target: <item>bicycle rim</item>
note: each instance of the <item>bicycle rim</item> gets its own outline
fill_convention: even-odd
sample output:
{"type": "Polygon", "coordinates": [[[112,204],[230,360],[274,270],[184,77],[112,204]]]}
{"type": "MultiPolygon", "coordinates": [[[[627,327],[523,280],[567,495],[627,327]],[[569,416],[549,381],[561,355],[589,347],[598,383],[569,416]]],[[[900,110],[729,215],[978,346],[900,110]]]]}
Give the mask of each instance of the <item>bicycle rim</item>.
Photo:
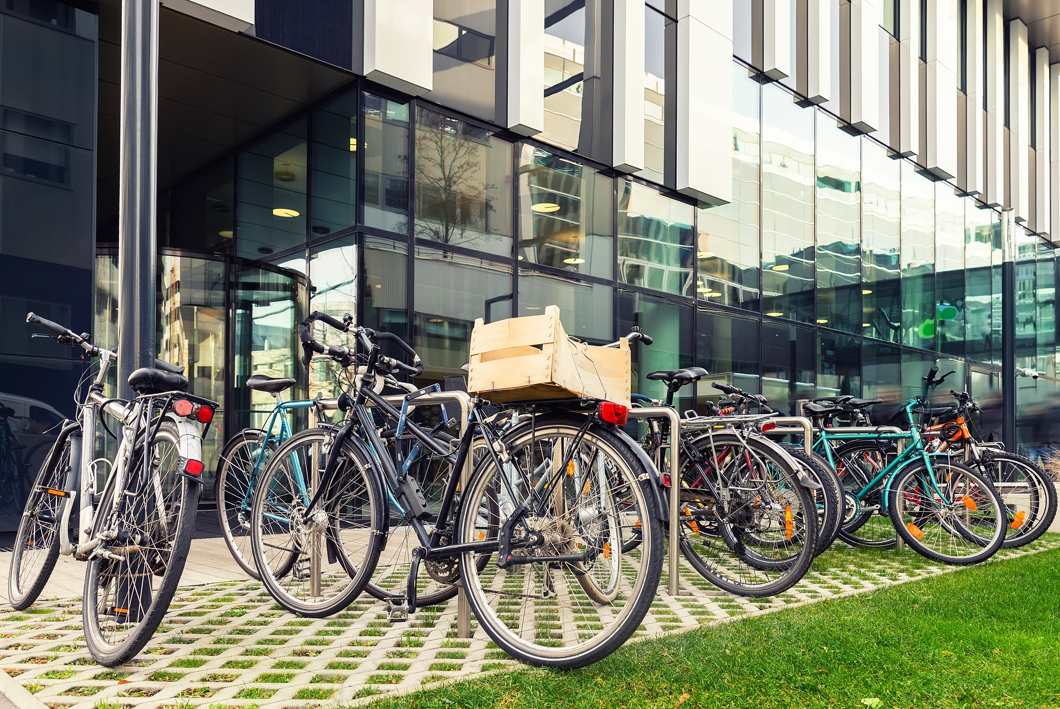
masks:
{"type": "Polygon", "coordinates": [[[834,454],[836,461],[836,471],[843,486],[846,502],[842,526],[838,537],[851,546],[871,548],[890,548],[896,545],[897,537],[894,527],[884,507],[882,482],[857,501],[854,496],[864,490],[868,485],[887,465],[893,453],[882,451],[875,442],[861,443],[855,442],[841,447],[834,454]]]}
{"type": "Polygon", "coordinates": [[[276,448],[272,443],[265,447],[266,436],[262,431],[244,430],[227,443],[220,457],[215,488],[218,519],[226,545],[239,567],[254,579],[260,578],[253,561],[251,546],[250,524],[252,505],[252,485],[256,470],[259,479],[269,458],[276,448]]]}
{"type": "Polygon", "coordinates": [[[498,540],[498,532],[522,503],[532,510],[530,528],[545,535],[544,545],[511,550],[521,561],[502,569],[493,563],[476,573],[469,553],[462,555],[461,572],[472,608],[485,632],[509,654],[532,664],[571,668],[587,665],[611,653],[634,632],[650,606],[661,576],[662,537],[652,498],[646,496],[637,477],[646,472],[615,434],[595,426],[575,445],[582,419],[563,416],[536,422],[533,433],[525,427],[504,436],[510,458],[499,471],[490,457],[478,466],[461,510],[458,539],[462,542],[498,540]],[[578,562],[523,562],[533,556],[580,555],[578,562]],[[622,552],[623,542],[639,533],[642,541],[630,552],[622,552]],[[491,521],[491,509],[497,509],[496,523],[491,521]],[[501,477],[511,483],[513,498],[501,477]]]}
{"type": "Polygon", "coordinates": [[[1008,517],[1004,547],[1011,548],[1022,546],[1034,541],[1047,531],[1054,521],[1057,505],[1057,492],[1053,483],[1040,468],[1027,458],[1009,453],[992,453],[972,467],[990,480],[1004,502],[1008,517]]]}

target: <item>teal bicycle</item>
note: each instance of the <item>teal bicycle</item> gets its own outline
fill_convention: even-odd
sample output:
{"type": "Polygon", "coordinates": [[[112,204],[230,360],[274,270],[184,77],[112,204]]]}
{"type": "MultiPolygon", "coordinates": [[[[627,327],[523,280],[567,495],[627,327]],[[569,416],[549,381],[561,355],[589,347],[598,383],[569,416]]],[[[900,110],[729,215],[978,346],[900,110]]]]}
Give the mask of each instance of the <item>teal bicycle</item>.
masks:
{"type": "MultiPolygon", "coordinates": [[[[961,464],[950,454],[928,452],[919,425],[913,424],[907,432],[831,433],[826,425],[819,428],[814,447],[836,470],[845,486],[846,506],[840,538],[855,546],[888,547],[894,545],[898,537],[924,557],[948,564],[964,565],[977,563],[991,557],[1002,545],[1006,536],[1008,518],[1003,500],[987,477],[961,464]]],[[[923,395],[909,400],[902,411],[911,423],[915,420],[915,413],[925,405],[929,392],[944,381],[951,372],[936,380],[939,367],[933,366],[926,377],[923,395]]],[[[824,418],[829,411],[819,411],[817,418],[824,418]]]]}

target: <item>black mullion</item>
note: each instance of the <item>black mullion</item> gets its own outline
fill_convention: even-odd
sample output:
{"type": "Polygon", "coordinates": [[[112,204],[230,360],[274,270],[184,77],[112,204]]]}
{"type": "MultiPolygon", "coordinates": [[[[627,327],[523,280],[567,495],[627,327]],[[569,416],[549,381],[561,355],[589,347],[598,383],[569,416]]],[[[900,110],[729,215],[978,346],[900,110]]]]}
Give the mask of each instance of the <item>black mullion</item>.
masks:
{"type": "Polygon", "coordinates": [[[415,229],[415,159],[416,111],[418,104],[416,100],[411,100],[409,104],[409,122],[407,142],[407,174],[408,184],[407,207],[407,225],[405,237],[407,245],[406,278],[406,327],[404,339],[414,346],[415,330],[415,266],[416,250],[415,229]]]}
{"type": "MultiPolygon", "coordinates": [[[[520,219],[520,187],[521,183],[519,169],[521,157],[521,143],[517,142],[512,145],[511,171],[512,177],[512,182],[510,195],[512,207],[511,214],[510,231],[512,235],[512,246],[510,254],[512,262],[511,309],[511,317],[519,317],[519,276],[520,266],[518,257],[519,253],[520,231],[521,224],[520,219]]],[[[531,222],[531,232],[533,227],[531,222]]]]}

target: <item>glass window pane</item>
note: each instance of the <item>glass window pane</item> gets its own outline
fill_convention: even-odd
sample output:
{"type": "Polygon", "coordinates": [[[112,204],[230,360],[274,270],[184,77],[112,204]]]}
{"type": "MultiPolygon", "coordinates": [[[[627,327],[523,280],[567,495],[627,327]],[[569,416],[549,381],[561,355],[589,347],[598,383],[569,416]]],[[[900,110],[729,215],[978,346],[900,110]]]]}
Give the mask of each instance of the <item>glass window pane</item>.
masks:
{"type": "Polygon", "coordinates": [[[748,70],[735,63],[733,69],[733,201],[726,205],[698,210],[696,255],[698,263],[697,297],[710,302],[759,310],[759,280],[760,238],[759,231],[760,85],[748,76],[748,70]]]}
{"type": "Polygon", "coordinates": [[[936,284],[938,299],[936,314],[936,331],[939,351],[952,356],[963,357],[965,353],[964,341],[966,304],[965,299],[965,238],[964,199],[956,194],[952,186],[940,181],[936,186],[936,284]]]}
{"type": "Polygon", "coordinates": [[[1037,309],[1036,324],[1038,364],[1036,368],[1042,377],[1056,378],[1056,324],[1055,303],[1056,281],[1056,250],[1041,241],[1038,246],[1037,275],[1037,309]]]}
{"type": "Polygon", "coordinates": [[[644,112],[645,152],[644,169],[637,173],[640,177],[657,182],[663,182],[665,167],[665,96],[667,41],[674,21],[648,5],[645,10],[644,112]]]}
{"type": "Polygon", "coordinates": [[[843,132],[831,118],[820,113],[817,125],[816,210],[816,232],[817,324],[854,333],[861,333],[863,320],[861,311],[860,202],[860,139],[843,132]]]}
{"type": "Polygon", "coordinates": [[[1037,248],[1039,241],[1038,237],[1027,233],[1022,227],[1016,226],[1014,236],[1016,251],[1015,277],[1016,283],[1016,322],[1015,326],[1016,348],[1016,368],[1035,369],[1037,365],[1037,335],[1036,331],[1037,299],[1037,248]]]}
{"type": "Polygon", "coordinates": [[[569,336],[594,344],[604,344],[615,341],[612,332],[612,310],[613,288],[604,285],[584,282],[563,276],[520,270],[518,285],[519,291],[519,316],[541,315],[549,304],[560,307],[561,321],[565,331],[569,336]]]}
{"type": "Polygon", "coordinates": [[[486,120],[494,120],[495,73],[496,0],[434,0],[434,60],[433,89],[423,98],[449,106],[486,120]]]}
{"type": "Polygon", "coordinates": [[[867,336],[892,342],[899,342],[901,329],[900,273],[900,219],[901,215],[900,170],[899,161],[891,159],[884,148],[873,141],[862,138],[862,278],[863,312],[862,331],[867,336]]]}
{"type": "Polygon", "coordinates": [[[238,215],[237,254],[246,259],[257,260],[303,243],[306,239],[307,120],[303,117],[290,125],[268,136],[238,154],[238,215]]]}
{"type": "Polygon", "coordinates": [[[416,237],[502,255],[510,256],[512,227],[511,196],[512,144],[493,137],[489,131],[420,107],[417,112],[416,153],[416,237]]]}
{"type": "Polygon", "coordinates": [[[994,237],[995,213],[989,209],[982,209],[972,200],[965,200],[965,238],[966,260],[965,283],[965,329],[966,357],[988,363],[991,359],[993,347],[992,306],[992,246],[994,237]]]}
{"type": "Polygon", "coordinates": [[[521,149],[519,172],[520,213],[519,260],[526,262],[609,279],[613,277],[614,259],[612,230],[613,218],[613,179],[597,174],[595,170],[550,152],[524,144],[521,149]]]}
{"type": "Polygon", "coordinates": [[[903,405],[901,350],[897,347],[869,341],[863,341],[862,352],[863,396],[867,398],[882,398],[884,403],[874,405],[871,410],[871,421],[876,425],[894,425],[889,418],[903,405]]]}
{"type": "Polygon", "coordinates": [[[409,228],[408,199],[408,179],[409,105],[365,93],[364,198],[364,221],[366,225],[400,233],[407,233],[409,228]]]}
{"type": "Polygon", "coordinates": [[[764,322],[762,327],[763,353],[762,359],[763,369],[762,392],[768,399],[770,407],[784,415],[799,415],[801,404],[813,398],[815,390],[815,336],[812,330],[782,323],[764,322]]]}
{"type": "Polygon", "coordinates": [[[697,385],[697,404],[707,400],[717,402],[722,393],[710,386],[711,380],[733,385],[749,392],[760,392],[759,361],[760,323],[757,319],[730,315],[701,308],[697,310],[697,335],[695,365],[707,369],[711,376],[700,381],[697,385]]]}
{"type": "Polygon", "coordinates": [[[510,267],[475,258],[424,248],[417,248],[415,267],[415,299],[414,348],[426,364],[422,379],[428,381],[442,380],[446,375],[463,374],[461,367],[468,362],[468,350],[471,334],[476,318],[491,322],[511,317],[511,298],[512,276],[510,267]]]}
{"type": "Polygon", "coordinates": [[[861,340],[848,336],[819,333],[817,337],[817,396],[821,397],[845,395],[860,396],[861,390],[861,340]]]}
{"type": "Polygon", "coordinates": [[[1002,359],[1002,342],[1003,314],[1002,263],[1004,259],[1003,236],[1001,217],[1000,213],[994,213],[991,259],[991,279],[992,283],[991,292],[991,316],[992,338],[991,363],[1001,367],[1002,359]]]}
{"type": "MultiPolygon", "coordinates": [[[[627,334],[634,325],[641,327],[643,331],[655,340],[649,348],[638,342],[631,345],[632,357],[632,392],[644,394],[657,399],[665,398],[666,388],[661,382],[647,379],[647,375],[654,371],[678,369],[693,366],[692,317],[692,307],[662,298],[629,291],[619,291],[618,331],[621,336],[627,334]]],[[[692,406],[692,387],[684,387],[674,401],[680,412],[692,406]]]]}
{"type": "Polygon", "coordinates": [[[556,0],[546,4],[544,35],[544,131],[537,137],[566,149],[587,154],[592,151],[593,123],[593,108],[602,99],[597,94],[603,90],[601,74],[596,65],[602,52],[602,38],[597,30],[601,25],[601,3],[579,0],[556,0]]]}
{"type": "Polygon", "coordinates": [[[620,282],[675,294],[691,295],[693,250],[692,237],[693,206],[660,194],[657,190],[638,183],[624,181],[619,185],[618,222],[618,265],[620,282]]]}
{"type": "Polygon", "coordinates": [[[762,164],[762,197],[763,303],[766,314],[808,322],[814,320],[814,194],[814,110],[800,108],[793,103],[791,94],[776,86],[763,87],[762,164]]]}
{"type": "Polygon", "coordinates": [[[1001,441],[1003,436],[1002,429],[1003,416],[1002,407],[1002,396],[1000,388],[1000,373],[996,371],[988,371],[984,369],[973,368],[970,373],[970,394],[979,406],[981,410],[975,423],[979,433],[983,440],[988,442],[1001,441]]]}
{"type": "Polygon", "coordinates": [[[310,238],[316,238],[353,226],[356,222],[356,181],[358,146],[357,141],[357,90],[352,90],[313,112],[312,149],[313,164],[312,219],[313,223],[310,238]]]}
{"type": "Polygon", "coordinates": [[[916,173],[912,163],[902,160],[902,219],[901,226],[903,325],[903,344],[934,350],[935,340],[935,327],[934,265],[935,261],[934,244],[934,187],[929,179],[916,173]]]}
{"type": "MultiPolygon", "coordinates": [[[[364,268],[363,303],[364,326],[380,331],[391,332],[408,341],[407,312],[407,248],[405,244],[377,237],[366,237],[363,241],[362,255],[364,268]]],[[[391,356],[399,356],[396,348],[391,356]]],[[[384,345],[384,351],[391,345],[384,345]]]]}
{"type": "Polygon", "coordinates": [[[203,252],[221,251],[232,244],[235,227],[235,158],[228,158],[215,167],[182,181],[172,189],[160,193],[158,203],[159,217],[158,230],[158,246],[188,249],[203,252]]]}

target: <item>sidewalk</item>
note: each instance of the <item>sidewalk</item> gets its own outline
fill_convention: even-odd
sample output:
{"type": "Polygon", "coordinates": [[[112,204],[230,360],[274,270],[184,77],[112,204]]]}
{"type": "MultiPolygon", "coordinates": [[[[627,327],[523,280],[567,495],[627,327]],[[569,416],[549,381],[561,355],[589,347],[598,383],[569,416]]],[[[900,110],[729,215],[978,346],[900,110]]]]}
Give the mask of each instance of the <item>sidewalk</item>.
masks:
{"type": "MultiPolygon", "coordinates": [[[[196,540],[184,579],[164,624],[143,652],[127,665],[109,670],[94,663],[83,644],[79,602],[65,589],[78,586],[83,566],[70,563],[65,579],[45,591],[56,596],[20,613],[0,606],[0,693],[20,709],[71,707],[89,709],[100,704],[146,708],[203,706],[292,709],[368,702],[371,696],[385,692],[408,692],[428,683],[472,676],[482,672],[519,666],[491,644],[481,629],[469,640],[456,639],[456,601],[419,611],[409,623],[388,624],[384,605],[365,595],[339,615],[319,620],[300,619],[279,609],[258,583],[239,577],[220,540],[204,537],[196,540]]],[[[844,595],[867,593],[877,588],[959,570],[929,562],[912,552],[879,552],[849,549],[840,543],[816,561],[812,572],[792,590],[774,599],[744,599],[718,591],[686,565],[682,566],[681,595],[675,598],[661,592],[638,632],[639,637],[686,630],[844,595]]],[[[1060,537],[1049,535],[1027,549],[999,553],[993,562],[1060,546],[1060,537]]],[[[9,554],[0,554],[0,565],[6,575],[9,554]]]]}

